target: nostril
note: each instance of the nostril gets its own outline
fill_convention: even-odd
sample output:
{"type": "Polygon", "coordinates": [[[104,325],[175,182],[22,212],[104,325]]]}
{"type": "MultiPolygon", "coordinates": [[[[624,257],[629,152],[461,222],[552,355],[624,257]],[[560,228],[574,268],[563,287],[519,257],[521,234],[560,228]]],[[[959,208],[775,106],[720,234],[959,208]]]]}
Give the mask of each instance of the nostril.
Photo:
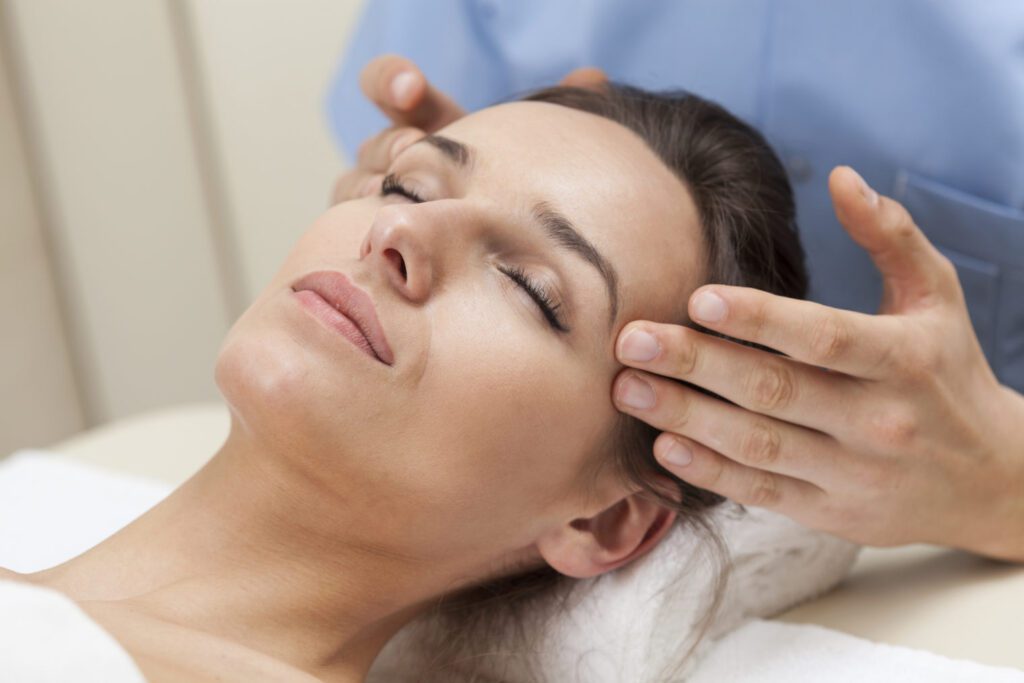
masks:
{"type": "Polygon", "coordinates": [[[394,263],[396,263],[403,279],[406,279],[407,275],[404,260],[399,252],[394,249],[386,249],[384,253],[387,258],[394,263]]]}

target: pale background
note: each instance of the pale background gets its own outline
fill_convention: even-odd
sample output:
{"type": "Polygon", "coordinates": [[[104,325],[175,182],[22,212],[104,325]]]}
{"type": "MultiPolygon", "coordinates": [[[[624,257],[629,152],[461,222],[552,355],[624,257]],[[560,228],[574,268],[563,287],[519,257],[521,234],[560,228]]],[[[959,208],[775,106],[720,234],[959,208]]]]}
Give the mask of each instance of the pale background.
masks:
{"type": "Polygon", "coordinates": [[[300,232],[324,209],[333,179],[346,164],[326,128],[324,97],[361,7],[361,0],[0,0],[0,458],[21,447],[44,447],[88,427],[163,406],[217,398],[212,372],[217,349],[231,323],[260,291],[300,232]]]}

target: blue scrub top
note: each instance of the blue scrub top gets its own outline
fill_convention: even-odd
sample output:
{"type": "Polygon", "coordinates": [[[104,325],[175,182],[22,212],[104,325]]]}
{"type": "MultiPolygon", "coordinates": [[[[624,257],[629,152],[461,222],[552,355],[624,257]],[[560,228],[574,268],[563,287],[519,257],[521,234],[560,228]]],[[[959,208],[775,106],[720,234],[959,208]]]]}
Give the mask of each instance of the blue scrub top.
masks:
{"type": "Polygon", "coordinates": [[[683,88],[718,102],[762,131],[788,167],[797,200],[799,225],[811,276],[811,299],[831,306],[867,312],[878,310],[882,281],[868,256],[845,234],[834,215],[827,189],[827,175],[836,164],[852,164],[874,188],[902,202],[931,240],[957,267],[976,333],[1000,381],[1024,392],[1024,0],[715,0],[558,0],[368,0],[347,54],[331,86],[326,104],[332,129],[351,158],[360,142],[389,124],[360,94],[357,74],[373,56],[393,51],[415,60],[430,80],[470,111],[556,81],[573,68],[594,64],[613,78],[650,89],[683,88]]]}

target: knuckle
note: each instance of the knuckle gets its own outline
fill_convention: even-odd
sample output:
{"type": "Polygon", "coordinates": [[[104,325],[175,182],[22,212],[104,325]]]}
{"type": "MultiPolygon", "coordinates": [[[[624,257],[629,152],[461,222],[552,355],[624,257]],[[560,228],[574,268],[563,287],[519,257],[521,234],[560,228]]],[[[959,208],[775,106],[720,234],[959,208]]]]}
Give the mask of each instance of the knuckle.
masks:
{"type": "Polygon", "coordinates": [[[913,217],[903,204],[890,198],[886,198],[881,226],[883,230],[887,232],[890,239],[902,241],[915,238],[919,230],[914,221],[913,217]]]}
{"type": "Polygon", "coordinates": [[[888,452],[904,450],[913,442],[919,432],[920,426],[917,416],[910,409],[900,406],[886,409],[878,412],[873,418],[870,425],[870,433],[873,440],[881,452],[888,452]]]}
{"type": "Polygon", "coordinates": [[[768,320],[768,312],[766,303],[762,303],[752,307],[750,318],[750,331],[749,340],[757,342],[763,340],[768,320]]]}
{"type": "Polygon", "coordinates": [[[779,503],[781,496],[781,491],[779,487],[775,476],[768,473],[758,473],[751,486],[750,491],[746,503],[759,507],[771,507],[775,506],[779,503]]]}
{"type": "Polygon", "coordinates": [[[871,372],[875,373],[883,371],[888,373],[893,371],[901,366],[902,351],[900,345],[893,343],[886,343],[879,349],[877,358],[871,368],[871,372]]]}
{"type": "Polygon", "coordinates": [[[913,384],[920,384],[933,379],[940,368],[941,360],[941,353],[934,341],[922,340],[917,343],[908,346],[906,351],[901,354],[901,373],[907,381],[913,384]]]}
{"type": "Polygon", "coordinates": [[[895,214],[891,229],[892,234],[895,239],[901,241],[908,241],[917,238],[918,229],[909,211],[901,204],[897,202],[895,205],[895,214]]]}
{"type": "Polygon", "coordinates": [[[695,371],[697,367],[699,351],[697,347],[698,345],[687,339],[685,334],[679,334],[673,338],[674,367],[680,376],[686,376],[691,374],[695,371]]]}
{"type": "Polygon", "coordinates": [[[795,386],[791,371],[778,362],[768,362],[749,374],[747,392],[755,410],[766,412],[782,409],[792,401],[795,391],[795,386]]]}
{"type": "Polygon", "coordinates": [[[812,326],[809,341],[809,349],[812,362],[819,365],[826,365],[841,357],[848,346],[849,340],[848,328],[833,315],[822,315],[812,326]]]}
{"type": "Polygon", "coordinates": [[[726,465],[723,457],[715,453],[713,458],[708,458],[708,462],[706,466],[701,468],[702,477],[698,485],[703,488],[724,494],[721,488],[726,471],[726,465]]]}
{"type": "Polygon", "coordinates": [[[693,402],[691,397],[684,395],[684,392],[674,392],[671,399],[668,403],[670,431],[680,433],[684,430],[691,420],[693,408],[693,402]]]}
{"type": "Polygon", "coordinates": [[[769,467],[778,461],[781,450],[781,438],[778,430],[766,421],[758,421],[744,438],[741,447],[741,456],[747,464],[755,467],[764,468],[769,467]]]}

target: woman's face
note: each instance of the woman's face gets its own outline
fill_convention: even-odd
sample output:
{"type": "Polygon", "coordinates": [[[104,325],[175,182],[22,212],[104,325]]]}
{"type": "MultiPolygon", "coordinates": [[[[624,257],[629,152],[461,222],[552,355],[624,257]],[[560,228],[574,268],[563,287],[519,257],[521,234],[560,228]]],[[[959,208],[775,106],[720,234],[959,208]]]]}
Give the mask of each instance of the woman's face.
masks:
{"type": "Polygon", "coordinates": [[[676,320],[705,266],[696,210],[684,186],[634,133],[605,118],[547,103],[515,102],[473,113],[400,153],[390,169],[403,190],[345,202],[329,209],[305,232],[267,288],[233,326],[221,350],[215,375],[239,429],[307,472],[347,507],[361,511],[366,524],[340,531],[374,547],[429,561],[482,561],[528,547],[548,529],[600,511],[629,492],[609,470],[584,482],[585,465],[608,454],[606,439],[618,416],[610,390],[618,368],[613,349],[618,331],[632,319],[676,320]],[[291,287],[306,274],[338,270],[370,296],[394,358],[390,366],[371,357],[310,314],[291,287]],[[557,329],[527,291],[509,275],[517,270],[531,280],[556,307],[557,329]],[[592,247],[588,257],[565,245],[575,241],[592,247]],[[420,196],[422,204],[401,195],[403,191],[420,196]]]}

